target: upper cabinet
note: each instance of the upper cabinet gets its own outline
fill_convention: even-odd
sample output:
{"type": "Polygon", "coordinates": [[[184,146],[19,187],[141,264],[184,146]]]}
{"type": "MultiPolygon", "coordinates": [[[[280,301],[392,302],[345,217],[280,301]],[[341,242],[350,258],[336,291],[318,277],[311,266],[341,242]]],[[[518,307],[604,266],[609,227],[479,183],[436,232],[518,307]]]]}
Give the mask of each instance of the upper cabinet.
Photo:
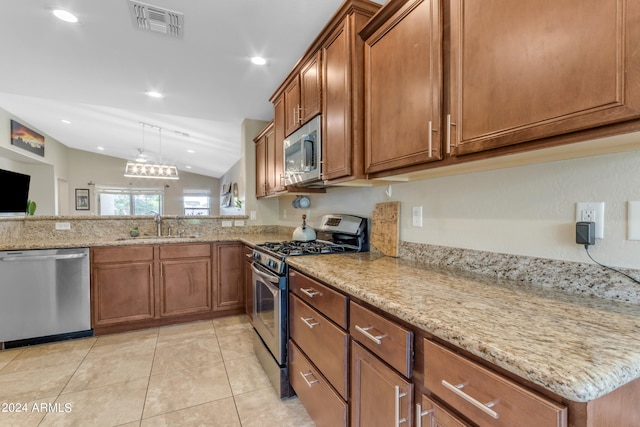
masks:
{"type": "Polygon", "coordinates": [[[451,31],[450,98],[451,105],[450,150],[452,155],[463,155],[619,122],[640,117],[640,53],[637,48],[640,38],[640,8],[636,2],[616,0],[582,1],[529,0],[525,1],[496,0],[479,2],[455,0],[451,2],[450,27],[451,31]]]}
{"type": "Polygon", "coordinates": [[[365,38],[364,65],[365,81],[364,91],[365,97],[365,171],[369,174],[422,164],[441,159],[441,105],[442,83],[441,59],[442,55],[440,6],[438,0],[413,0],[405,3],[397,10],[390,8],[375,17],[362,34],[365,38]]]}
{"type": "Polygon", "coordinates": [[[315,55],[308,59],[299,72],[294,75],[286,86],[283,93],[284,97],[285,121],[285,135],[288,136],[299,128],[310,119],[320,113],[321,93],[320,55],[315,55]]]}
{"type": "Polygon", "coordinates": [[[270,122],[254,139],[255,144],[256,174],[256,198],[265,197],[272,194],[275,190],[275,141],[274,122],[270,122]]]}

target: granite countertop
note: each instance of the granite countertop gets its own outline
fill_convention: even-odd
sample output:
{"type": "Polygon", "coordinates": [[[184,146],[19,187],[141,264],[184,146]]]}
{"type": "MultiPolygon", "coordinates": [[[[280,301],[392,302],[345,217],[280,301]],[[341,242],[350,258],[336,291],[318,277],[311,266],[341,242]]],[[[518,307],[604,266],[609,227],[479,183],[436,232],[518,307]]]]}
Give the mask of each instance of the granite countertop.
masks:
{"type": "Polygon", "coordinates": [[[288,257],[288,264],[450,343],[572,401],[586,402],[604,395],[640,376],[640,306],[559,291],[512,281],[491,279],[485,276],[461,271],[441,270],[371,253],[288,257]]]}

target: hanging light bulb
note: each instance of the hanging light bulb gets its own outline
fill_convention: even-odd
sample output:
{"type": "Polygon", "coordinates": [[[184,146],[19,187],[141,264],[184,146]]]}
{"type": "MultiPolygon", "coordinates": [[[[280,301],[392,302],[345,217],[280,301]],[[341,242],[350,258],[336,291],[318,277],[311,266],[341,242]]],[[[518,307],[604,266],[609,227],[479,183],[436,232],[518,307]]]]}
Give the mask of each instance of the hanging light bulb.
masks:
{"type": "MultiPolygon", "coordinates": [[[[172,179],[174,180],[179,179],[179,175],[177,167],[173,165],[161,165],[157,164],[153,165],[145,163],[148,161],[147,156],[144,150],[145,144],[145,129],[146,123],[141,123],[143,132],[142,148],[137,150],[139,153],[134,162],[129,161],[126,163],[124,177],[149,178],[172,179]]],[[[158,127],[157,126],[159,133],[159,152],[160,162],[162,159],[162,128],[158,127]]],[[[148,125],[152,127],[156,127],[152,125],[148,125]]]]}

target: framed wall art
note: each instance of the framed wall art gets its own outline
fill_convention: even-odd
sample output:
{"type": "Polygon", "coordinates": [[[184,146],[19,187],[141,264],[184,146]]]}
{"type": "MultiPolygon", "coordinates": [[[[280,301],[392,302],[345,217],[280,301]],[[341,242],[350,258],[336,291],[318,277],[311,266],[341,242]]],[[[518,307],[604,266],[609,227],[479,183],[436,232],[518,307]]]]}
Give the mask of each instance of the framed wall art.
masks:
{"type": "Polygon", "coordinates": [[[11,144],[15,146],[38,155],[44,157],[45,155],[45,137],[16,121],[11,120],[11,144]]]}
{"type": "Polygon", "coordinates": [[[76,210],[89,210],[90,208],[89,189],[75,189],[76,210]]]}

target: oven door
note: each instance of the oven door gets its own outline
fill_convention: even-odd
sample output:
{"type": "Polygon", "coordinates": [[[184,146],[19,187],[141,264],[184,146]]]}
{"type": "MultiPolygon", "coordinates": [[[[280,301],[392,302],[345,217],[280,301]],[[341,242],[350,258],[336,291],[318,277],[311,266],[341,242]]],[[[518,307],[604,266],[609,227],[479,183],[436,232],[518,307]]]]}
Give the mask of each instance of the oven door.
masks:
{"type": "Polygon", "coordinates": [[[280,282],[286,280],[286,278],[277,276],[254,262],[252,268],[253,272],[252,276],[253,288],[253,307],[254,327],[279,365],[286,364],[284,348],[286,341],[285,331],[286,321],[283,317],[286,316],[286,303],[283,303],[285,291],[281,289],[280,282]]]}

